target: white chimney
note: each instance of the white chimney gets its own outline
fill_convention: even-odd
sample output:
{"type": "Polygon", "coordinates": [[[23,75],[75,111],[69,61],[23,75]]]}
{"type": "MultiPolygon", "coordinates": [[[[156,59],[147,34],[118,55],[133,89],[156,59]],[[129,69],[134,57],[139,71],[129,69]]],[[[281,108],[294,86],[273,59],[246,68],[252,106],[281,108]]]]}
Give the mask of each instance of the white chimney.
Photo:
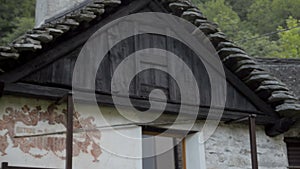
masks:
{"type": "Polygon", "coordinates": [[[36,11],[35,26],[38,27],[42,25],[45,21],[46,20],[55,16],[68,10],[73,8],[77,6],[84,1],[87,1],[85,0],[37,0],[36,3],[36,11]]]}

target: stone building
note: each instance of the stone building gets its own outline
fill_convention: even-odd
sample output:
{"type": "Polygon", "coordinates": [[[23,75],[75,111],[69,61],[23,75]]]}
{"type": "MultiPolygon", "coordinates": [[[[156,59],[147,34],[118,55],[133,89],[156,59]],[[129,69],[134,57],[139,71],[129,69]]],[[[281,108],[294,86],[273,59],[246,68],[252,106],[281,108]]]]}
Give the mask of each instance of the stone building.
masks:
{"type": "MultiPolygon", "coordinates": [[[[300,148],[299,117],[300,113],[298,67],[297,60],[259,59],[247,55],[245,51],[226,38],[215,23],[209,22],[197,7],[185,0],[63,0],[57,1],[49,0],[43,1],[37,0],[36,27],[6,46],[0,47],[0,151],[2,168],[7,169],[11,166],[45,168],[58,168],[149,169],[243,169],[248,168],[275,169],[300,168],[300,148]],[[212,83],[207,68],[216,68],[212,64],[208,66],[198,58],[198,53],[172,36],[182,37],[186,31],[189,36],[198,36],[197,31],[190,31],[189,26],[172,25],[170,29],[160,25],[157,31],[164,30],[167,35],[148,33],[140,33],[127,37],[115,44],[125,27],[119,26],[106,32],[104,40],[98,43],[95,35],[101,29],[123,17],[135,14],[142,17],[148,16],[149,12],[157,12],[180,17],[186,22],[197,27],[203,40],[208,43],[207,48],[195,46],[195,50],[205,51],[211,48],[217,52],[211,58],[220,58],[225,75],[226,92],[222,94],[221,85],[212,83]],[[128,67],[141,71],[131,79],[127,87],[129,73],[122,71],[119,77],[114,80],[114,74],[122,63],[144,49],[151,49],[128,67]],[[185,64],[189,67],[193,75],[199,91],[189,91],[182,93],[180,84],[175,83],[176,78],[192,81],[185,70],[185,64]],[[89,60],[94,50],[103,49],[100,44],[110,47],[98,69],[97,63],[89,60]],[[216,113],[221,110],[222,115],[216,129],[207,140],[204,128],[218,121],[216,113]],[[117,89],[116,85],[128,89],[129,102],[123,101],[124,97],[117,89]],[[175,64],[167,56],[174,53],[185,63],[175,64]],[[213,99],[222,102],[222,97],[227,98],[223,108],[217,104],[211,104],[213,99]],[[89,64],[77,69],[78,60],[89,64]],[[157,57],[157,51],[166,50],[165,55],[157,57]],[[94,82],[89,79],[90,74],[95,74],[94,82]],[[171,72],[174,76],[170,77],[166,72],[171,72]],[[82,81],[78,88],[73,86],[82,81]],[[199,94],[199,100],[193,100],[199,94]],[[160,149],[167,147],[166,152],[160,149]],[[209,116],[211,110],[213,117],[209,116]]],[[[142,20],[143,24],[129,20],[126,24],[133,27],[132,31],[141,30],[146,32],[155,25],[154,21],[142,20]]],[[[157,24],[161,21],[155,17],[157,24]]],[[[172,19],[165,21],[173,23],[172,19]]]]}

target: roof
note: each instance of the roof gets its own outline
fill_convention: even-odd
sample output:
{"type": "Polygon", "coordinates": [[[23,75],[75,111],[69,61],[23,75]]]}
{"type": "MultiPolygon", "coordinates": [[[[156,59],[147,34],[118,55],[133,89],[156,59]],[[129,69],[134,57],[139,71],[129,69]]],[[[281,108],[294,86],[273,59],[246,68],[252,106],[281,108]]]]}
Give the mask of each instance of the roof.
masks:
{"type": "MultiPolygon", "coordinates": [[[[300,113],[300,105],[299,100],[288,86],[269,72],[258,62],[254,58],[250,56],[242,49],[232,42],[227,39],[224,33],[220,32],[217,25],[207,20],[200,10],[188,0],[159,0],[158,2],[164,6],[167,11],[177,16],[179,16],[189,21],[195,25],[206,34],[216,49],[224,65],[229,69],[242,81],[264,101],[270,105],[279,115],[286,117],[293,117],[296,113],[300,113]]],[[[0,47],[0,69],[2,74],[15,68],[16,65],[28,60],[24,57],[31,57],[40,51],[47,49],[47,45],[52,43],[68,32],[76,31],[77,28],[100,18],[104,15],[108,15],[110,11],[116,10],[125,0],[91,0],[84,6],[71,12],[54,19],[38,28],[32,29],[25,34],[14,41],[9,45],[4,47],[0,47]]]]}
{"type": "Polygon", "coordinates": [[[300,72],[300,59],[292,59],[272,58],[256,58],[257,61],[266,69],[273,75],[279,79],[287,85],[289,89],[291,89],[299,99],[300,97],[300,80],[299,76],[300,72]]]}

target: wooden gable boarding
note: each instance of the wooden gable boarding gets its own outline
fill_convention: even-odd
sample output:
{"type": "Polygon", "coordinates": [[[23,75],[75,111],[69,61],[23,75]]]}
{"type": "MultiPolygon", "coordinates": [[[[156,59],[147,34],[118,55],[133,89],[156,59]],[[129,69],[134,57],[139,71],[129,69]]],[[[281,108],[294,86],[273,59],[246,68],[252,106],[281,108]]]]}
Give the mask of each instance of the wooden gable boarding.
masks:
{"type": "MultiPolygon", "coordinates": [[[[264,70],[249,56],[232,42],[228,41],[223,33],[219,32],[216,24],[208,21],[197,8],[188,1],[164,0],[105,0],[103,1],[91,1],[79,9],[73,10],[74,14],[70,13],[51,19],[39,28],[34,29],[22,37],[13,42],[11,46],[0,48],[0,67],[2,72],[0,79],[2,81],[4,94],[9,94],[50,99],[56,99],[61,97],[71,89],[72,75],[75,62],[83,45],[93,33],[106,24],[113,20],[133,13],[144,12],[161,12],[170,13],[184,18],[199,27],[207,36],[216,49],[224,65],[227,78],[227,101],[222,121],[235,120],[246,117],[252,114],[256,114],[258,123],[267,126],[267,134],[273,136],[286,131],[293,123],[293,113],[297,113],[300,109],[299,102],[293,94],[284,84],[264,70]]],[[[129,38],[117,45],[107,54],[105,63],[99,72],[96,81],[96,88],[97,98],[100,104],[113,106],[110,85],[112,74],[120,62],[136,50],[155,47],[170,51],[181,57],[191,69],[195,76],[201,92],[201,102],[198,114],[199,119],[205,119],[210,105],[211,96],[208,76],[204,66],[193,52],[181,43],[169,37],[158,35],[149,35],[145,34],[129,38]]],[[[139,109],[148,109],[148,96],[152,89],[158,88],[164,91],[168,97],[168,103],[165,113],[176,114],[180,107],[180,92],[173,79],[161,71],[151,70],[139,74],[132,83],[130,91],[133,104],[139,109]]],[[[168,59],[161,63],[156,63],[149,60],[138,60],[136,66],[148,67],[156,64],[166,70],[170,67],[168,59]]],[[[91,85],[87,84],[87,91],[91,85]]]]}

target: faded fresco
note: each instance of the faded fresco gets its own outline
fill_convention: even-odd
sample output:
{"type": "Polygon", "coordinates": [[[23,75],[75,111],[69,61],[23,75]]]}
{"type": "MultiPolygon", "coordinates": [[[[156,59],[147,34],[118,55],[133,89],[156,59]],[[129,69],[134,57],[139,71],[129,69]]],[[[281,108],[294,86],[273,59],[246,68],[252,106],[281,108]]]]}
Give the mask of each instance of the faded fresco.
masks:
{"type": "MultiPolygon", "coordinates": [[[[65,160],[65,154],[66,140],[64,127],[66,127],[66,110],[62,109],[60,112],[55,105],[48,106],[47,110],[42,110],[41,106],[32,107],[25,105],[22,107],[5,107],[4,112],[0,117],[0,157],[7,155],[8,148],[12,147],[12,149],[18,149],[36,159],[43,159],[50,153],[51,153],[61,160],[65,160]],[[47,129],[51,127],[60,126],[63,130],[62,132],[52,133],[53,132],[47,129]],[[50,126],[48,127],[40,127],[40,124],[44,124],[44,126],[50,126]]],[[[80,113],[76,112],[74,114],[74,126],[73,155],[75,158],[81,154],[88,154],[93,162],[97,162],[102,152],[99,143],[101,138],[101,134],[94,123],[95,119],[90,116],[86,117],[82,117],[80,113]]]]}

